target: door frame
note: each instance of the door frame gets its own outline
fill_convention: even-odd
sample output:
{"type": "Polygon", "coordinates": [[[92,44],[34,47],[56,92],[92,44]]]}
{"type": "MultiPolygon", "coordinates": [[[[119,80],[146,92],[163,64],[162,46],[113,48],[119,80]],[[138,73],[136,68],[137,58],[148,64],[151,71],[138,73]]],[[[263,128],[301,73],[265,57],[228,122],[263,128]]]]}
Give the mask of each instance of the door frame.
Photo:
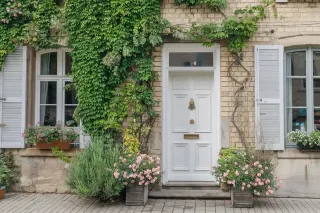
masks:
{"type": "Polygon", "coordinates": [[[169,73],[176,72],[192,73],[199,72],[201,73],[206,72],[213,72],[214,83],[213,88],[214,92],[213,97],[213,102],[217,104],[213,104],[212,118],[218,118],[214,124],[213,122],[213,132],[217,147],[216,145],[212,152],[212,156],[213,160],[212,164],[215,164],[214,159],[215,159],[214,155],[218,155],[221,148],[221,121],[220,86],[220,44],[216,44],[211,47],[206,47],[199,43],[165,43],[162,49],[162,116],[162,173],[162,183],[165,184],[168,182],[168,158],[167,154],[169,133],[168,124],[169,120],[168,115],[169,109],[168,109],[170,101],[168,100],[169,88],[169,73]],[[169,67],[169,52],[213,52],[213,67],[169,67]]]}

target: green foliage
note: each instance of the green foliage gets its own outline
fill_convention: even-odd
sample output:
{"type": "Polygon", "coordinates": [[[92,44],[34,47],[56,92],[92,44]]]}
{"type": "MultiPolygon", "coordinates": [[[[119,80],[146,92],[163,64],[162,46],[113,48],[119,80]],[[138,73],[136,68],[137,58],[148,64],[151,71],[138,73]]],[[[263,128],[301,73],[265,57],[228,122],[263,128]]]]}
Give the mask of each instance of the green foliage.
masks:
{"type": "Polygon", "coordinates": [[[70,163],[71,161],[71,159],[67,156],[65,152],[57,147],[53,147],[52,150],[52,155],[59,158],[61,160],[66,163],[70,163]]]}
{"type": "Polygon", "coordinates": [[[126,129],[124,135],[124,143],[123,143],[125,151],[125,154],[129,154],[136,155],[140,153],[140,143],[138,139],[134,134],[134,132],[130,129],[126,129]]]}
{"type": "Polygon", "coordinates": [[[309,133],[302,131],[293,131],[288,133],[287,138],[289,142],[291,142],[296,143],[297,147],[301,149],[302,148],[319,148],[320,146],[320,131],[316,130],[315,130],[310,133],[309,133]]]}
{"type": "Polygon", "coordinates": [[[57,43],[59,35],[59,21],[61,17],[61,11],[56,4],[54,0],[49,0],[45,1],[39,0],[0,0],[0,35],[1,33],[0,42],[0,68],[1,68],[6,54],[14,51],[17,46],[29,44],[38,48],[55,48],[59,46],[57,43]],[[51,32],[54,27],[56,33],[51,32]]]}
{"type": "Polygon", "coordinates": [[[236,54],[242,51],[246,46],[247,41],[254,36],[258,29],[258,22],[265,18],[266,8],[273,4],[275,2],[272,0],[264,0],[260,5],[248,6],[243,9],[239,9],[235,10],[233,15],[227,17],[220,23],[210,23],[201,25],[197,24],[193,24],[188,34],[192,39],[198,40],[203,42],[205,46],[210,46],[214,45],[218,41],[223,40],[227,40],[228,44],[228,49],[231,53],[236,54]]]}
{"type": "Polygon", "coordinates": [[[225,0],[175,0],[175,3],[176,5],[185,4],[189,6],[201,5],[205,5],[207,7],[211,9],[217,10],[219,9],[226,8],[227,4],[227,1],[225,0]]]}
{"type": "Polygon", "coordinates": [[[70,0],[66,4],[66,16],[69,45],[74,50],[72,54],[73,60],[73,78],[79,102],[77,113],[88,133],[92,135],[102,135],[106,133],[120,133],[123,120],[130,114],[134,117],[140,117],[144,115],[155,117],[153,109],[155,102],[153,98],[152,83],[155,79],[152,67],[153,58],[151,54],[154,47],[162,43],[162,33],[168,23],[160,18],[160,5],[158,0],[111,0],[93,3],[88,1],[70,0]],[[127,79],[132,79],[129,83],[127,79]]]}
{"type": "Polygon", "coordinates": [[[7,189],[8,190],[14,183],[18,182],[18,178],[19,172],[18,166],[15,163],[14,157],[12,153],[4,150],[3,149],[1,154],[0,152],[0,188],[2,187],[7,189]]]}
{"type": "Polygon", "coordinates": [[[36,144],[40,142],[54,142],[58,140],[62,142],[72,143],[79,137],[79,133],[78,133],[72,128],[68,127],[64,127],[61,122],[57,122],[59,123],[54,127],[50,126],[40,126],[39,124],[32,126],[28,126],[28,128],[24,131],[23,135],[27,142],[27,144],[36,144]]]}
{"type": "Polygon", "coordinates": [[[70,188],[80,195],[92,197],[97,197],[103,200],[107,200],[120,195],[124,187],[124,185],[115,180],[113,176],[114,168],[114,163],[117,162],[122,154],[122,146],[119,144],[114,142],[110,135],[103,138],[96,138],[91,142],[89,147],[87,148],[81,153],[72,159],[70,166],[67,183],[70,188]]]}

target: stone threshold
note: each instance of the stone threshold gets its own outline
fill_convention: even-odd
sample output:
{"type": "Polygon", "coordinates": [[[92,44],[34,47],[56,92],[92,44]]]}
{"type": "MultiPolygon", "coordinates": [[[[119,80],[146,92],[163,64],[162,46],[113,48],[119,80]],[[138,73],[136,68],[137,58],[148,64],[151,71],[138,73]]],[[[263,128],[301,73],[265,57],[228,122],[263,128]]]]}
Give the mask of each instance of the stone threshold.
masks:
{"type": "MultiPolygon", "coordinates": [[[[27,148],[25,149],[21,149],[18,151],[19,155],[19,156],[24,157],[56,157],[52,155],[52,151],[50,150],[40,150],[36,148],[27,148]]],[[[82,152],[82,149],[74,148],[73,149],[66,151],[65,152],[67,157],[72,157],[81,152],[82,152]]]]}
{"type": "Polygon", "coordinates": [[[175,199],[179,198],[184,199],[228,199],[232,198],[230,192],[223,192],[219,190],[177,190],[167,189],[163,189],[159,191],[153,191],[149,192],[149,196],[150,198],[154,198],[161,199],[159,198],[167,199],[165,198],[171,199],[175,199]]]}

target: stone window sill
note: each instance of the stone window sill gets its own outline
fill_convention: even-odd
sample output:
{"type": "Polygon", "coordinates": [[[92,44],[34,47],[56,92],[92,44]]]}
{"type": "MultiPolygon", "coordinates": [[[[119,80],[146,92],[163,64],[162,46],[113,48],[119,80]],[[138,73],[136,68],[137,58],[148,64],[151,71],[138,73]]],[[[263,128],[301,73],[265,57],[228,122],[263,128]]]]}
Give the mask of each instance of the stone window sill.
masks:
{"type": "MultiPolygon", "coordinates": [[[[40,150],[36,148],[25,148],[27,149],[23,149],[19,150],[19,156],[24,157],[56,157],[52,155],[52,151],[50,150],[40,150]]],[[[74,148],[73,149],[66,151],[65,152],[67,157],[72,157],[81,152],[82,150],[83,149],[74,148]]]]}
{"type": "Polygon", "coordinates": [[[320,152],[312,150],[307,150],[299,151],[301,150],[291,149],[293,150],[289,150],[279,151],[277,153],[277,158],[280,159],[320,159],[320,152]]]}

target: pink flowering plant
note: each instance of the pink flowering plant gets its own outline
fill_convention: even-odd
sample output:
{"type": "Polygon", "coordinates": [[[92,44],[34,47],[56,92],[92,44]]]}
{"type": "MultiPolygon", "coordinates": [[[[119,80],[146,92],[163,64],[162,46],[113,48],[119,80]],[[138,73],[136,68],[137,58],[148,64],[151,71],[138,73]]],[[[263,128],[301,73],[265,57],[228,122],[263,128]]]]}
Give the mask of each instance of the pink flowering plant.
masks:
{"type": "Polygon", "coordinates": [[[256,195],[261,195],[268,196],[273,193],[280,188],[280,181],[278,177],[274,174],[275,167],[271,160],[266,159],[262,159],[258,160],[259,158],[255,156],[249,157],[245,152],[237,151],[235,156],[224,158],[226,157],[220,157],[218,161],[218,165],[214,167],[213,173],[220,182],[224,182],[236,188],[236,189],[244,191],[245,190],[250,191],[256,195]]]}
{"type": "Polygon", "coordinates": [[[115,169],[114,174],[114,178],[126,185],[130,184],[145,185],[145,186],[159,183],[160,179],[160,171],[161,173],[160,164],[160,158],[156,158],[149,156],[145,154],[135,155],[130,154],[124,157],[120,157],[119,161],[114,164],[115,169]]]}

